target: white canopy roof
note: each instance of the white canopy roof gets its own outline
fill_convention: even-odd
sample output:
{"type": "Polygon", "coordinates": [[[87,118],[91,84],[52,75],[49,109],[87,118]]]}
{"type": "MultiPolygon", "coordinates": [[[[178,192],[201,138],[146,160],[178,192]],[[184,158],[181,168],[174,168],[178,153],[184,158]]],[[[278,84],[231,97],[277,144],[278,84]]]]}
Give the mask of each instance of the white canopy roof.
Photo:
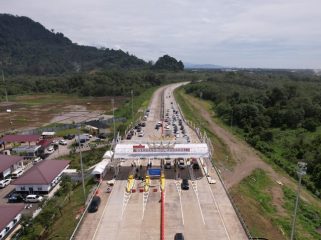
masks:
{"type": "Polygon", "coordinates": [[[101,174],[102,174],[110,161],[110,159],[103,159],[102,161],[98,163],[92,172],[92,175],[101,174]]]}
{"type": "Polygon", "coordinates": [[[185,144],[163,143],[155,143],[151,144],[117,144],[115,148],[115,152],[114,159],[121,158],[127,159],[140,158],[177,158],[181,157],[186,158],[193,157],[197,158],[204,157],[209,157],[208,145],[203,143],[199,144],[185,144]]]}
{"type": "Polygon", "coordinates": [[[112,151],[106,151],[104,155],[103,154],[103,159],[110,159],[112,157],[113,153],[112,151]]]}

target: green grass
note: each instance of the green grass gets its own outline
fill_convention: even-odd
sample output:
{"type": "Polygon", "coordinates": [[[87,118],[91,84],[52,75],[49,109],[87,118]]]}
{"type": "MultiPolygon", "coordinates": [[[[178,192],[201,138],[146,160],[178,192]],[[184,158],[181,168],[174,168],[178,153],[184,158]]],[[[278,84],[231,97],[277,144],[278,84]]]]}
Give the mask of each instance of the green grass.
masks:
{"type": "MultiPolygon", "coordinates": [[[[82,153],[82,157],[84,169],[85,169],[96,164],[101,161],[104,154],[109,148],[109,146],[104,147],[100,148],[95,148],[89,151],[83,152],[82,153]]],[[[70,168],[80,169],[80,154],[78,153],[72,153],[68,155],[60,157],[62,159],[66,160],[70,160],[70,168]]]]}
{"type": "MultiPolygon", "coordinates": [[[[54,224],[52,227],[52,229],[48,238],[55,236],[56,236],[56,238],[60,237],[64,239],[69,239],[69,238],[74,230],[79,220],[75,218],[79,214],[79,210],[84,206],[83,190],[81,185],[79,185],[71,197],[70,202],[67,202],[62,210],[63,214],[54,224]]],[[[88,194],[91,188],[95,185],[92,180],[88,180],[86,183],[86,194],[88,194]]]]}
{"type": "MultiPolygon", "coordinates": [[[[213,132],[209,130],[207,122],[202,118],[200,114],[196,113],[200,110],[195,108],[194,108],[190,101],[195,101],[195,99],[190,96],[186,94],[183,88],[177,88],[174,93],[175,98],[181,109],[184,115],[187,120],[191,121],[201,128],[202,131],[206,131],[207,136],[211,139],[212,143],[215,148],[214,155],[214,160],[218,161],[219,163],[224,165],[225,168],[232,168],[235,163],[232,158],[230,153],[227,147],[221,139],[216,136],[213,132]]],[[[207,108],[212,108],[207,101],[207,108]]]]}
{"type": "MultiPolygon", "coordinates": [[[[258,169],[253,171],[251,175],[244,179],[242,181],[238,186],[233,187],[231,193],[253,235],[256,237],[265,237],[269,239],[288,239],[291,233],[292,214],[293,213],[296,195],[294,191],[286,186],[281,187],[271,180],[270,177],[262,170],[258,169]],[[279,196],[283,202],[282,207],[283,211],[281,212],[274,206],[272,196],[272,188],[280,188],[283,195],[279,196]]],[[[301,199],[300,202],[296,227],[296,240],[320,240],[321,236],[316,230],[321,224],[321,209],[301,199]]]]}
{"type": "MultiPolygon", "coordinates": [[[[152,96],[156,89],[160,88],[158,87],[154,87],[148,89],[138,96],[134,97],[133,105],[134,121],[138,119],[143,116],[144,112],[147,108],[151,99],[152,96]]],[[[118,123],[116,124],[116,128],[123,134],[125,130],[128,125],[132,122],[133,122],[132,115],[132,102],[128,100],[126,103],[115,111],[115,117],[123,117],[127,119],[127,121],[123,123],[118,123]]]]}
{"type": "MultiPolygon", "coordinates": [[[[80,214],[84,206],[84,198],[82,185],[78,185],[74,188],[69,200],[64,194],[58,196],[57,194],[50,200],[47,203],[43,208],[42,212],[33,220],[31,225],[25,230],[23,235],[18,238],[22,240],[37,239],[48,239],[52,238],[69,239],[76,226],[78,222],[76,216],[80,214]],[[54,218],[54,223],[50,225],[46,232],[42,223],[49,221],[43,214],[49,211],[56,211],[56,214],[54,218]],[[59,207],[61,214],[57,210],[59,207]]],[[[95,184],[92,179],[88,179],[85,183],[86,194],[86,198],[92,188],[95,184]]]]}

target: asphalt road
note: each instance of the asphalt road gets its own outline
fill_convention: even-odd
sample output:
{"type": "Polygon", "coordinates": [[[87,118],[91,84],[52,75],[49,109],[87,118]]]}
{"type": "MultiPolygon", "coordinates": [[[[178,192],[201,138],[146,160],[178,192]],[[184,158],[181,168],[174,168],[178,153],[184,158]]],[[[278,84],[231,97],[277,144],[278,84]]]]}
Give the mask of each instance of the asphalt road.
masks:
{"type": "MultiPolygon", "coordinates": [[[[201,170],[195,170],[186,168],[176,170],[172,169],[165,169],[165,239],[174,239],[175,234],[179,232],[184,234],[185,239],[198,240],[238,240],[247,239],[246,235],[224,190],[222,185],[213,169],[210,169],[212,178],[216,179],[218,183],[210,185],[201,170]],[[186,190],[181,190],[181,178],[188,178],[190,189],[186,190]]],[[[136,180],[134,188],[138,191],[129,194],[124,191],[127,183],[126,176],[136,171],[132,166],[133,160],[127,160],[121,163],[120,174],[111,193],[107,194],[102,191],[101,196],[103,201],[98,212],[93,214],[87,214],[86,218],[77,234],[76,239],[94,239],[99,240],[106,239],[113,240],[129,239],[137,240],[160,239],[160,198],[159,179],[153,179],[149,193],[140,192],[141,180],[136,180]]],[[[172,91],[181,84],[171,84],[157,90],[154,95],[149,106],[150,112],[146,122],[146,127],[143,128],[145,133],[143,137],[133,136],[132,140],[123,140],[127,142],[147,142],[163,140],[162,131],[155,129],[155,125],[160,120],[161,96],[164,95],[164,110],[166,115],[167,109],[171,120],[174,113],[172,109],[178,110],[172,91]]],[[[191,143],[199,142],[197,135],[183,122],[185,132],[191,143]]],[[[188,138],[180,131],[178,137],[172,136],[166,139],[180,143],[188,143],[188,138]]],[[[140,160],[136,166],[143,165],[141,172],[145,170],[148,160],[140,160]]],[[[152,163],[154,167],[160,165],[160,160],[153,159],[152,163]]],[[[176,118],[182,118],[179,114],[176,118]]]]}

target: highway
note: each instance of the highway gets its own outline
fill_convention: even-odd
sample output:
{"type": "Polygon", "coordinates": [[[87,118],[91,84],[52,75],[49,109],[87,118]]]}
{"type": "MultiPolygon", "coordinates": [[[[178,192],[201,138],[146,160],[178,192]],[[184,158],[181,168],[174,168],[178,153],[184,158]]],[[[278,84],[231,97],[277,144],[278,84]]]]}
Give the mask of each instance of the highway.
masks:
{"type": "MultiPolygon", "coordinates": [[[[215,171],[210,168],[210,175],[218,182],[214,184],[209,184],[202,170],[184,168],[176,171],[172,168],[164,170],[165,176],[165,239],[174,239],[175,234],[180,232],[184,234],[185,239],[210,240],[238,240],[247,239],[246,235],[215,171]],[[181,178],[189,179],[190,190],[181,190],[181,178]]],[[[120,171],[111,193],[105,193],[106,183],[102,182],[102,188],[100,192],[102,203],[96,213],[87,214],[77,234],[75,239],[109,240],[136,239],[146,240],[151,239],[160,239],[160,202],[161,196],[159,187],[160,183],[159,179],[152,179],[150,191],[146,193],[138,191],[130,193],[126,193],[127,176],[133,172],[132,164],[134,160],[123,160],[121,164],[120,171]]],[[[123,142],[134,143],[143,143],[162,140],[162,130],[155,127],[161,116],[161,109],[171,117],[175,112],[171,109],[178,110],[172,91],[183,83],[166,85],[157,90],[154,94],[149,107],[150,112],[144,128],[144,136],[139,138],[138,133],[129,140],[123,140],[123,142]],[[165,100],[162,108],[161,99],[165,100]]],[[[169,137],[165,139],[179,143],[200,143],[194,131],[183,122],[186,136],[180,131],[178,137],[169,137]]],[[[137,170],[137,174],[143,176],[149,160],[135,160],[136,166],[142,165],[142,169],[137,170]]],[[[136,179],[133,189],[139,189],[142,185],[142,180],[136,179]]],[[[161,165],[160,159],[151,159],[153,167],[161,165]]],[[[107,179],[111,177],[112,173],[108,173],[107,179]]]]}

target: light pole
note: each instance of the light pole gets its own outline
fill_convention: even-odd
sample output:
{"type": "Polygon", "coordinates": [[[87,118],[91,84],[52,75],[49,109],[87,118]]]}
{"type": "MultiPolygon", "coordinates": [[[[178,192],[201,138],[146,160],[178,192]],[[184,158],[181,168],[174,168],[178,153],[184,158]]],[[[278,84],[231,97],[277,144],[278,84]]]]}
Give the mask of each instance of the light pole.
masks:
{"type": "Polygon", "coordinates": [[[307,165],[305,162],[298,162],[298,168],[297,173],[299,177],[299,179],[297,193],[295,206],[293,219],[292,224],[291,236],[291,240],[293,240],[294,239],[295,229],[296,220],[297,210],[299,202],[300,192],[301,188],[301,184],[302,176],[306,175],[307,165]]]}
{"type": "Polygon", "coordinates": [[[80,137],[80,132],[81,124],[78,128],[78,145],[79,149],[80,161],[81,171],[82,185],[83,189],[84,201],[84,205],[86,202],[86,195],[85,190],[84,175],[83,167],[82,154],[81,148],[80,137]]]}
{"type": "Polygon", "coordinates": [[[133,90],[131,90],[131,101],[132,99],[131,104],[132,117],[132,121],[134,121],[134,117],[133,108],[133,90]]]}
{"type": "Polygon", "coordinates": [[[112,106],[113,120],[113,139],[114,143],[116,143],[115,140],[116,142],[115,137],[116,139],[115,133],[116,129],[115,128],[115,122],[114,107],[114,98],[112,98],[111,102],[112,100],[112,106]]]}

